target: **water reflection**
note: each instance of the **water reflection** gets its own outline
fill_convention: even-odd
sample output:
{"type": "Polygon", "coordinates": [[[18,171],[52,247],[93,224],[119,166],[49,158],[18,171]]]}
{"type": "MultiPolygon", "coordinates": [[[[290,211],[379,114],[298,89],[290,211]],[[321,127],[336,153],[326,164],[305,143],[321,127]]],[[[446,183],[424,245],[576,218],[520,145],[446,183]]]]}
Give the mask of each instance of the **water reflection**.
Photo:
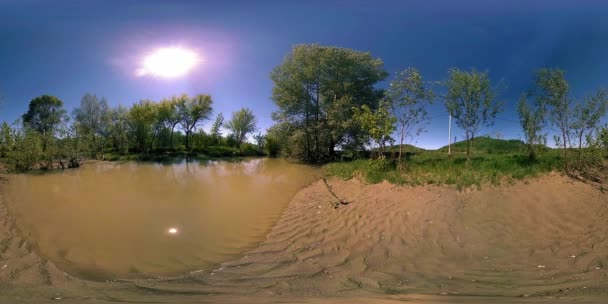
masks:
{"type": "Polygon", "coordinates": [[[170,163],[101,162],[88,164],[82,168],[51,174],[25,174],[12,176],[8,184],[3,185],[9,207],[21,229],[31,241],[36,242],[42,254],[59,263],[70,272],[96,278],[116,275],[124,277],[180,273],[195,269],[205,269],[236,255],[260,241],[279,217],[281,212],[295,192],[318,177],[318,169],[274,159],[249,159],[242,161],[182,161],[170,163]]]}

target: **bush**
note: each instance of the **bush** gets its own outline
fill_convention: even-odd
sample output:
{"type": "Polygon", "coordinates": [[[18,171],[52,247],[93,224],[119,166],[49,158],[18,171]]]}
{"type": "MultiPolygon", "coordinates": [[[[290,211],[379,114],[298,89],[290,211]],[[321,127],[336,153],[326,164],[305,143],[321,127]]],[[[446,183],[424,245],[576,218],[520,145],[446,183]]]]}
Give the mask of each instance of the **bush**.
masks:
{"type": "Polygon", "coordinates": [[[391,158],[384,158],[382,159],[378,159],[370,160],[368,164],[368,168],[371,170],[383,172],[394,170],[396,167],[396,160],[391,158]]]}

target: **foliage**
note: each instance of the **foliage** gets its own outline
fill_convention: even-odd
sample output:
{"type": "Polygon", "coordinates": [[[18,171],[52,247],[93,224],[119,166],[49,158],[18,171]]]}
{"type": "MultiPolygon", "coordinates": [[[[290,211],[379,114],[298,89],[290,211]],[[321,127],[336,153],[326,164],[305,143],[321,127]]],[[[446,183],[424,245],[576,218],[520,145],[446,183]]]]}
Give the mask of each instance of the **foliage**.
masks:
{"type": "Polygon", "coordinates": [[[454,119],[456,124],[465,131],[465,135],[467,142],[467,161],[470,160],[470,140],[473,139],[482,126],[487,126],[492,125],[496,114],[500,111],[501,104],[495,102],[496,92],[490,85],[490,80],[487,72],[479,72],[475,70],[468,72],[453,68],[449,72],[449,76],[445,83],[447,89],[447,93],[445,97],[445,104],[448,111],[454,119]]]}
{"type": "Polygon", "coordinates": [[[110,122],[111,120],[109,131],[111,143],[112,146],[115,151],[121,154],[127,154],[129,149],[129,136],[128,134],[130,125],[129,118],[129,110],[124,107],[120,106],[110,110],[110,122]]]}
{"type": "Polygon", "coordinates": [[[247,108],[242,108],[242,109],[232,114],[232,118],[225,124],[225,127],[232,132],[232,135],[236,142],[236,147],[240,149],[242,143],[245,141],[248,134],[254,132],[256,129],[256,125],[257,121],[251,110],[247,108]]]}
{"type": "Polygon", "coordinates": [[[157,130],[156,126],[158,125],[159,118],[157,105],[152,100],[141,100],[130,108],[128,115],[129,128],[131,132],[136,145],[137,150],[140,152],[149,152],[153,144],[155,138],[157,134],[157,130]]]}
{"type": "Polygon", "coordinates": [[[15,136],[14,131],[7,122],[3,122],[2,126],[0,128],[0,157],[4,157],[3,158],[7,157],[9,153],[13,150],[15,145],[14,138],[15,136]]]}
{"type": "Polygon", "coordinates": [[[578,139],[578,145],[579,151],[583,148],[583,138],[588,137],[592,137],[599,124],[601,119],[606,113],[608,109],[608,91],[604,90],[598,90],[595,95],[589,96],[584,99],[584,103],[577,103],[574,108],[572,120],[572,124],[570,128],[575,138],[578,139]]]}
{"type": "Polygon", "coordinates": [[[202,121],[208,119],[212,112],[212,101],[211,96],[204,94],[200,94],[193,97],[192,98],[184,94],[177,98],[177,112],[179,116],[179,122],[186,135],[186,149],[190,149],[189,142],[189,138],[194,128],[202,121]]]}
{"type": "Polygon", "coordinates": [[[43,151],[42,148],[42,141],[39,133],[35,129],[28,127],[22,127],[24,128],[15,130],[14,135],[14,149],[8,153],[9,164],[14,170],[21,171],[26,171],[32,169],[38,163],[42,156],[43,151]]]}
{"type": "Polygon", "coordinates": [[[379,146],[379,157],[380,159],[384,158],[386,143],[392,139],[391,135],[395,130],[395,125],[396,119],[390,112],[390,104],[385,100],[380,102],[379,106],[374,112],[366,105],[364,105],[359,108],[354,108],[354,118],[369,135],[369,137],[379,146]]]}
{"type": "Polygon", "coordinates": [[[218,143],[221,138],[222,135],[220,130],[224,123],[224,120],[223,113],[218,113],[214,122],[211,129],[210,134],[212,137],[215,143],[218,143]]]}
{"type": "Polygon", "coordinates": [[[542,134],[545,123],[545,107],[539,99],[536,104],[531,106],[528,103],[526,96],[522,96],[519,101],[517,110],[519,115],[520,121],[528,147],[529,157],[532,161],[536,159],[536,155],[535,146],[546,142],[546,135],[542,134]]]}
{"type": "Polygon", "coordinates": [[[41,134],[53,133],[56,127],[61,121],[65,115],[65,110],[62,109],[63,102],[54,96],[46,95],[37,97],[30,101],[28,110],[22,117],[22,119],[24,126],[31,128],[41,134]]]}
{"type": "Polygon", "coordinates": [[[426,88],[421,75],[419,71],[414,68],[408,68],[403,71],[398,73],[395,78],[390,84],[386,94],[386,99],[390,102],[392,113],[397,119],[399,135],[399,151],[398,160],[402,159],[403,146],[404,138],[409,137],[418,136],[424,129],[419,125],[428,119],[428,115],[425,106],[425,102],[431,102],[433,98],[433,93],[430,89],[426,88]]]}
{"type": "Polygon", "coordinates": [[[94,153],[102,153],[109,134],[109,131],[111,119],[110,111],[106,98],[99,100],[96,95],[86,94],[81,99],[80,107],[75,109],[73,113],[75,124],[81,136],[87,140],[90,146],[90,150],[94,153]]]}
{"type": "Polygon", "coordinates": [[[159,120],[164,127],[170,130],[170,145],[173,150],[174,147],[174,132],[175,128],[180,121],[180,116],[177,110],[178,108],[178,98],[172,97],[173,98],[161,100],[159,107],[159,120]]]}
{"type": "Polygon", "coordinates": [[[549,107],[548,117],[552,124],[558,127],[562,136],[561,140],[556,139],[556,144],[563,148],[564,157],[567,165],[567,144],[570,142],[569,137],[569,129],[571,125],[570,118],[570,98],[568,97],[569,89],[569,85],[565,78],[565,73],[561,70],[553,68],[544,68],[537,71],[535,77],[535,93],[541,102],[549,107]]]}
{"type": "Polygon", "coordinates": [[[266,141],[266,137],[264,134],[263,136],[261,132],[258,132],[258,134],[254,135],[253,138],[255,142],[258,146],[260,149],[264,149],[264,146],[266,141]]]}
{"type": "Polygon", "coordinates": [[[264,148],[268,157],[277,157],[279,154],[280,150],[280,146],[279,141],[276,137],[271,135],[267,135],[265,138],[265,144],[264,148]]]}
{"type": "Polygon", "coordinates": [[[353,119],[353,109],[365,105],[375,110],[382,93],[373,86],[387,76],[381,60],[373,57],[368,53],[342,48],[313,45],[296,45],[279,66],[272,71],[271,78],[274,83],[272,99],[280,109],[272,116],[278,124],[286,124],[290,127],[281,127],[288,133],[283,137],[287,142],[285,153],[302,161],[315,162],[332,159],[336,146],[357,145],[362,131],[353,119]]]}

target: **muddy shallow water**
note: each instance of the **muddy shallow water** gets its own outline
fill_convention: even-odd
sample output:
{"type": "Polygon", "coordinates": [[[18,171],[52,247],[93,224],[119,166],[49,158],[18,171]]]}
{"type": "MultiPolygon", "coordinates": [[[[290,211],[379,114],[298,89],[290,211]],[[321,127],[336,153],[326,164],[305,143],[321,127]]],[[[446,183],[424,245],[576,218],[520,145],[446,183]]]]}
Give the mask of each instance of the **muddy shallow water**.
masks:
{"type": "Polygon", "coordinates": [[[257,245],[275,223],[294,194],[320,176],[317,169],[274,159],[250,159],[241,161],[182,162],[167,164],[124,162],[120,163],[94,162],[77,169],[53,173],[13,175],[2,190],[11,214],[21,232],[43,255],[68,272],[87,279],[102,280],[119,277],[126,278],[172,275],[203,269],[207,270],[257,245]]]}

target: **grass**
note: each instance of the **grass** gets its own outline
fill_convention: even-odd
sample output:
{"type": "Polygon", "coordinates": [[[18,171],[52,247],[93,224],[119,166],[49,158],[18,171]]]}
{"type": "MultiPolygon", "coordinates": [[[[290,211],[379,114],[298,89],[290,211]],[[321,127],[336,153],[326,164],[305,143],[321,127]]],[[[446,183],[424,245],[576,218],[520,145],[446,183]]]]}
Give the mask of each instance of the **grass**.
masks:
{"type": "Polygon", "coordinates": [[[450,159],[446,153],[438,151],[419,152],[406,162],[406,168],[398,169],[394,161],[388,160],[379,160],[361,159],[350,162],[331,163],[324,166],[327,175],[348,179],[359,176],[369,183],[378,183],[385,180],[395,184],[418,185],[438,184],[447,185],[454,185],[460,189],[473,186],[480,187],[485,184],[497,185],[503,182],[511,182],[529,177],[537,176],[561,168],[562,162],[556,151],[551,150],[542,154],[538,161],[531,163],[525,153],[479,153],[474,155],[469,164],[466,163],[466,155],[462,153],[454,153],[450,159]]]}

